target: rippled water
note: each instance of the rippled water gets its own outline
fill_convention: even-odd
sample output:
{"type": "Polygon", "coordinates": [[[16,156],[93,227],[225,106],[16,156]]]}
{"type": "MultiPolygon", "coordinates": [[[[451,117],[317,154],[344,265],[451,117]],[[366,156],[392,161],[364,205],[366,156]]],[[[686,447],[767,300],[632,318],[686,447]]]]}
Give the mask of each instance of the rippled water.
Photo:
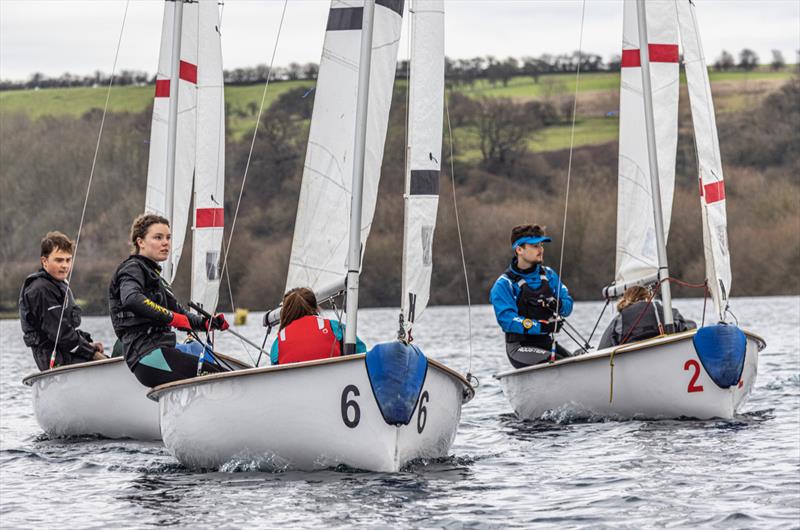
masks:
{"type": "MultiPolygon", "coordinates": [[[[23,347],[18,321],[0,321],[0,524],[3,528],[148,527],[152,526],[302,528],[362,527],[513,528],[547,525],[562,527],[635,527],[707,525],[723,527],[798,527],[800,523],[800,297],[735,299],[733,305],[742,326],[763,336],[769,345],[761,355],[755,390],[741,415],[732,421],[524,422],[516,420],[492,374],[507,367],[502,338],[489,306],[474,307],[472,372],[482,381],[475,399],[466,405],[451,457],[438,462],[417,462],[396,475],[339,470],[273,473],[243,472],[194,473],[183,469],[159,444],[95,439],[49,439],[42,434],[32,414],[30,389],[20,384],[22,377],[35,369],[31,354],[23,347]]],[[[465,307],[430,308],[418,323],[416,337],[423,350],[462,372],[469,368],[465,307]]],[[[365,310],[360,318],[360,334],[368,344],[393,337],[397,316],[394,310],[365,310]]],[[[572,323],[587,332],[602,307],[600,303],[578,303],[572,323]]],[[[100,339],[112,339],[108,319],[87,318],[84,327],[100,339]]],[[[678,306],[689,318],[699,318],[702,300],[680,300],[678,306]]],[[[262,333],[255,313],[240,331],[260,343],[262,333]]],[[[217,342],[221,350],[239,351],[238,357],[247,358],[237,340],[229,336],[217,342]]]]}

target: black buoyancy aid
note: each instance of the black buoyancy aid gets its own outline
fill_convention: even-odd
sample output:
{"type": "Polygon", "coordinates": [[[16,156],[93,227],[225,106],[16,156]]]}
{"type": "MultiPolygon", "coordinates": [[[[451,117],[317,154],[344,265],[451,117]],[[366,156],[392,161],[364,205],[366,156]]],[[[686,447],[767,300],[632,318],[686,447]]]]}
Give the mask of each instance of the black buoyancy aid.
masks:
{"type": "MultiPolygon", "coordinates": [[[[547,267],[539,265],[540,286],[535,289],[528,284],[525,278],[514,270],[513,265],[506,270],[505,275],[520,287],[520,292],[516,300],[518,314],[524,318],[536,321],[551,319],[555,314],[547,305],[552,303],[556,299],[546,275],[547,267]]],[[[506,342],[520,342],[526,345],[532,345],[540,347],[549,348],[552,340],[548,334],[538,335],[527,335],[512,333],[506,333],[506,342]]]]}
{"type": "MultiPolygon", "coordinates": [[[[28,289],[34,281],[41,278],[47,281],[55,281],[45,270],[41,269],[25,278],[21,289],[18,302],[20,321],[23,333],[23,340],[26,346],[31,347],[35,347],[44,342],[47,338],[41,335],[41,324],[32,310],[25,295],[28,289]]],[[[64,321],[74,328],[79,328],[81,321],[81,310],[77,305],[71,292],[64,282],[63,286],[57,284],[61,296],[58,302],[63,304],[63,296],[65,289],[68,294],[67,301],[67,306],[64,312],[64,321]]]]}
{"type": "Polygon", "coordinates": [[[642,340],[658,336],[662,333],[661,321],[663,320],[663,310],[659,304],[642,301],[634,303],[620,311],[622,323],[622,328],[621,335],[619,340],[628,343],[642,340]],[[658,308],[660,315],[656,314],[656,306],[658,308]]]}
{"type": "Polygon", "coordinates": [[[151,264],[148,259],[138,255],[132,255],[120,264],[113,275],[109,289],[109,308],[112,325],[117,335],[120,336],[129,330],[136,330],[146,327],[162,327],[168,330],[170,326],[154,326],[153,320],[125,310],[120,299],[120,287],[119,282],[121,274],[125,272],[143,280],[143,293],[148,299],[162,307],[168,307],[170,295],[174,298],[169,288],[160,275],[160,269],[157,265],[151,264]]]}

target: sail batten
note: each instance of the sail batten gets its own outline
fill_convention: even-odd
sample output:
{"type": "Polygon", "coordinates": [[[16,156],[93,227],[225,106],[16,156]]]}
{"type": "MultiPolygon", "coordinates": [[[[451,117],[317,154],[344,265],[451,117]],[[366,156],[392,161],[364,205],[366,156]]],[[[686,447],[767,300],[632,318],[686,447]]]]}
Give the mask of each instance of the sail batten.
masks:
{"type": "MultiPolygon", "coordinates": [[[[346,274],[353,164],[353,145],[363,2],[332,0],[315,91],[315,98],[292,245],[286,288],[307,287],[317,290],[324,286],[343,282],[346,274]]],[[[402,21],[402,2],[376,2],[373,36],[362,207],[361,237],[362,257],[374,214],[387,128],[402,21]]]]}
{"type": "Polygon", "coordinates": [[[411,5],[411,44],[408,121],[408,160],[406,169],[402,287],[401,307],[405,331],[409,330],[426,307],[429,299],[432,268],[432,246],[438,206],[439,180],[441,165],[444,83],[444,5],[442,0],[414,0],[411,5]]]}

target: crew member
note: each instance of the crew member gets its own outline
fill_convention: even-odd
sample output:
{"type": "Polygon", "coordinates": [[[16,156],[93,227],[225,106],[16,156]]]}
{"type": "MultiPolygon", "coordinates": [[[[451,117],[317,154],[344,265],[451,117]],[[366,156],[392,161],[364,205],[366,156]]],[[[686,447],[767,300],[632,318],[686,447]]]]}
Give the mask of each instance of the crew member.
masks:
{"type": "MultiPolygon", "coordinates": [[[[315,295],[311,289],[302,287],[289,290],[284,296],[281,309],[280,328],[277,339],[272,344],[270,355],[272,365],[283,364],[342,356],[343,347],[343,327],[339,322],[319,317],[319,309],[315,295]]],[[[356,353],[366,353],[366,345],[357,337],[356,353]]]]}
{"type": "MultiPolygon", "coordinates": [[[[647,288],[640,286],[627,287],[617,306],[618,313],[605,330],[602,337],[598,348],[601,349],[626,343],[630,343],[655,337],[664,334],[663,323],[663,308],[660,302],[651,299],[651,293],[647,288]]],[[[673,318],[676,333],[696,328],[696,323],[683,317],[677,309],[673,308],[673,318]]]]}
{"type": "Polygon", "coordinates": [[[33,355],[38,368],[42,371],[49,369],[52,354],[55,349],[55,360],[54,367],[96,360],[105,359],[103,343],[94,342],[89,334],[79,329],[81,321],[81,309],[76,303],[67,281],[72,265],[74,250],[74,243],[60,231],[48,232],[41,242],[41,269],[26,278],[21,289],[19,299],[19,314],[25,344],[32,349],[33,355]]]}
{"type": "MultiPolygon", "coordinates": [[[[561,282],[555,271],[543,265],[544,243],[552,241],[539,225],[523,225],[512,228],[510,239],[514,255],[508,268],[496,281],[491,290],[490,297],[498,323],[505,333],[507,356],[515,369],[549,361],[554,343],[553,334],[560,330],[563,321],[560,317],[567,317],[572,311],[573,301],[566,287],[561,282]]],[[[556,359],[570,356],[569,351],[557,344],[556,359]]]]}
{"type": "Polygon", "coordinates": [[[169,382],[194,377],[200,373],[211,373],[225,371],[211,351],[198,343],[177,344],[174,329],[185,331],[225,330],[229,327],[221,313],[210,319],[185,311],[178,303],[169,284],[162,278],[159,264],[168,258],[171,247],[171,234],[168,220],[155,214],[142,214],[133,221],[130,237],[134,252],[116,268],[109,287],[109,308],[114,331],[122,344],[123,354],[130,369],[143,385],[152,387],[169,382]],[[201,355],[203,359],[202,366],[198,367],[201,355]]]}

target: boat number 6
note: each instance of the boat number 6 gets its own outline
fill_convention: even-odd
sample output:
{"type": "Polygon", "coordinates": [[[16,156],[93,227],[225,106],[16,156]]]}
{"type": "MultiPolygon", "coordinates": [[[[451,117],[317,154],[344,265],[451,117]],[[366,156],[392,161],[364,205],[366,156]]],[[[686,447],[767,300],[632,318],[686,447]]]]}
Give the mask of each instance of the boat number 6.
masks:
{"type": "Polygon", "coordinates": [[[341,412],[343,421],[347,427],[354,428],[360,423],[360,409],[357,403],[354,399],[348,399],[349,395],[352,391],[353,397],[361,396],[359,390],[355,385],[347,385],[342,392],[341,401],[341,412]],[[349,411],[351,408],[353,411],[353,418],[351,421],[349,411]]]}
{"type": "Polygon", "coordinates": [[[426,424],[427,418],[427,409],[424,404],[430,401],[428,391],[424,391],[420,398],[418,415],[417,422],[417,429],[418,433],[422,433],[426,424]]]}
{"type": "Polygon", "coordinates": [[[684,370],[687,371],[692,368],[694,369],[694,373],[689,383],[687,390],[688,393],[697,392],[703,392],[704,389],[702,385],[696,384],[700,374],[700,368],[699,364],[696,360],[690,359],[685,362],[684,366],[684,370]]]}

